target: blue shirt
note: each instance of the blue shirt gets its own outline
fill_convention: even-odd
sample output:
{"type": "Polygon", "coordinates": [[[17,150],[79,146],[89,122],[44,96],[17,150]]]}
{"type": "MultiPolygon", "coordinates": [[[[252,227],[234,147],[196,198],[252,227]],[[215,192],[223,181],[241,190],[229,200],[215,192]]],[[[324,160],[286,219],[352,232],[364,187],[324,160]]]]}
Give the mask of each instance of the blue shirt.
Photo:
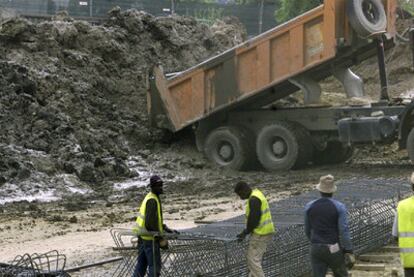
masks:
{"type": "Polygon", "coordinates": [[[305,231],[306,235],[311,242],[311,243],[332,244],[339,243],[340,241],[344,244],[342,246],[345,251],[352,251],[352,247],[347,218],[347,211],[345,205],[340,202],[329,197],[322,197],[318,199],[310,202],[305,207],[305,231]]]}

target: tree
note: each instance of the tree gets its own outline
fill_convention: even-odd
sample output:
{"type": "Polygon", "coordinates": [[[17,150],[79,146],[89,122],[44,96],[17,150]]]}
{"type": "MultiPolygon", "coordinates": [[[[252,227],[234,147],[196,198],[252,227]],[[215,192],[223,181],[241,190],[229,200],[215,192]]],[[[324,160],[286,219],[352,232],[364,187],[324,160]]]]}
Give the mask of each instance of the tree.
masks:
{"type": "Polygon", "coordinates": [[[317,6],[321,4],[324,1],[318,0],[280,0],[280,7],[279,9],[275,11],[275,16],[277,21],[280,22],[284,22],[317,6]]]}

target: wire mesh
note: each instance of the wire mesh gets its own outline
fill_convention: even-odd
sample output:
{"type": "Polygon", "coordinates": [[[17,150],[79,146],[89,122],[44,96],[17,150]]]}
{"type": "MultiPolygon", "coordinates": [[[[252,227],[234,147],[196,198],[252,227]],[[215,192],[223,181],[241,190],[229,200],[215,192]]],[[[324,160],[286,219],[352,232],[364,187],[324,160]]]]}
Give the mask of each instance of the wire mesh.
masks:
{"type": "Polygon", "coordinates": [[[133,270],[135,266],[137,259],[137,246],[138,240],[134,233],[130,230],[124,229],[111,229],[110,233],[115,243],[117,249],[122,257],[122,261],[116,266],[113,276],[132,276],[133,270]]]}
{"type": "Polygon", "coordinates": [[[63,271],[66,264],[66,256],[61,254],[60,255],[58,251],[54,250],[43,254],[36,254],[38,253],[20,255],[16,256],[12,262],[8,264],[4,264],[0,265],[0,276],[7,277],[17,276],[20,277],[30,277],[51,276],[68,277],[70,275],[63,271]]]}
{"type": "MultiPolygon", "coordinates": [[[[244,253],[247,247],[247,241],[240,243],[233,239],[244,227],[244,216],[239,216],[228,220],[191,229],[184,234],[169,239],[170,246],[167,251],[162,251],[162,276],[246,276],[248,272],[244,253]]],[[[399,200],[410,193],[411,189],[409,184],[400,179],[359,179],[355,178],[340,183],[334,197],[347,205],[350,232],[355,254],[361,254],[380,248],[389,242],[394,216],[394,210],[399,200]]],[[[303,220],[304,207],[306,203],[319,197],[318,192],[314,191],[271,204],[272,217],[277,227],[277,231],[272,240],[263,258],[263,266],[266,276],[300,276],[311,271],[309,252],[310,244],[305,235],[303,220]]],[[[120,263],[115,271],[113,276],[130,276],[136,264],[137,258],[137,247],[135,238],[132,232],[115,228],[111,233],[117,246],[126,258],[120,263]]]]}

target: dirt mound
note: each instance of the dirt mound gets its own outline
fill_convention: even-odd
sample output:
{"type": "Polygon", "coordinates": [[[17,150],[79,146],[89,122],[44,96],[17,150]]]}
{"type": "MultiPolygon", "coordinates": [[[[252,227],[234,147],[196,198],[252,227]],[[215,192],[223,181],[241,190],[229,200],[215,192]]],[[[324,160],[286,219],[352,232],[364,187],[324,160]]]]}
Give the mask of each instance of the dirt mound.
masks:
{"type": "Polygon", "coordinates": [[[0,26],[0,129],[0,191],[6,192],[8,187],[39,174],[44,174],[49,177],[58,174],[71,174],[83,181],[95,184],[111,178],[134,176],[124,162],[128,156],[143,148],[148,148],[154,140],[148,127],[146,109],[146,75],[155,64],[161,63],[167,72],[178,71],[188,68],[243,41],[246,35],[245,31],[234,18],[219,22],[210,28],[190,18],[177,16],[156,18],[149,14],[135,10],[122,11],[118,7],[109,12],[110,17],[103,26],[95,26],[83,21],[76,21],[63,14],[57,16],[51,21],[34,24],[24,19],[16,17],[5,20],[0,26]],[[42,161],[43,167],[39,168],[38,160],[42,161]]]}

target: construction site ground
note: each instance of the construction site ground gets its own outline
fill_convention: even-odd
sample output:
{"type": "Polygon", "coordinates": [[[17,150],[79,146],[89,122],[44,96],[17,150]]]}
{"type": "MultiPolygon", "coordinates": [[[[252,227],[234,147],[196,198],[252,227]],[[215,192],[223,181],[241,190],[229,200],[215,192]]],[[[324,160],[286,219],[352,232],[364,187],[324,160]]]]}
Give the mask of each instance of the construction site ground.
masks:
{"type": "MultiPolygon", "coordinates": [[[[115,227],[132,228],[136,217],[137,208],[147,191],[145,186],[151,174],[159,174],[166,181],[165,193],[162,197],[165,223],[173,228],[184,229],[244,214],[244,204],[233,192],[233,186],[239,179],[263,190],[271,202],[313,190],[321,175],[332,174],[338,180],[350,178],[408,177],[414,169],[405,152],[398,150],[398,145],[357,147],[352,159],[345,164],[320,166],[310,165],[303,169],[285,172],[267,172],[262,169],[246,172],[227,171],[213,166],[197,150],[190,130],[170,137],[149,128],[146,107],[145,75],[152,66],[161,61],[168,72],[183,70],[231,47],[245,39],[246,33],[237,21],[231,18],[208,27],[188,18],[178,17],[157,19],[143,12],[115,10],[110,13],[110,19],[102,26],[94,26],[82,21],[74,21],[63,14],[51,22],[33,24],[21,19],[2,20],[0,31],[0,130],[0,182],[0,262],[12,261],[15,256],[27,253],[44,253],[54,249],[67,256],[67,268],[95,262],[117,256],[108,230],[115,227]]],[[[396,97],[401,94],[414,95],[414,81],[408,44],[401,44],[387,52],[391,96],[396,97]]],[[[379,98],[379,81],[375,59],[371,59],[354,68],[364,78],[367,94],[373,101],[379,98]]],[[[343,105],[348,101],[338,82],[329,78],[323,85],[323,102],[332,105],[343,105]]],[[[110,264],[100,268],[86,270],[72,276],[104,276],[110,271],[110,264]]],[[[397,253],[392,255],[381,272],[386,276],[395,268],[400,269],[397,253]]],[[[382,276],[377,272],[355,270],[352,276],[382,276]]],[[[300,105],[302,93],[296,93],[289,101],[300,105]]],[[[399,30],[404,31],[413,20],[401,20],[399,30]]]]}
{"type": "MultiPolygon", "coordinates": [[[[67,256],[68,262],[67,268],[103,260],[118,255],[111,249],[114,245],[109,233],[109,229],[115,227],[132,228],[136,215],[136,209],[140,200],[136,192],[131,191],[132,196],[130,201],[109,204],[105,201],[97,201],[90,203],[81,211],[67,211],[68,205],[63,207],[57,203],[41,204],[16,204],[6,205],[3,209],[0,234],[2,239],[0,251],[0,260],[5,261],[11,260],[14,256],[24,253],[43,253],[55,249],[67,256]]],[[[378,164],[374,159],[372,163],[366,162],[362,163],[354,162],[345,165],[317,167],[313,166],[303,170],[279,174],[256,172],[238,173],[216,170],[194,170],[190,181],[182,182],[168,183],[163,197],[164,209],[164,215],[167,225],[179,229],[191,228],[199,224],[206,224],[238,215],[243,214],[243,202],[237,198],[233,192],[233,185],[237,180],[242,179],[262,189],[269,197],[270,201],[275,201],[313,189],[320,175],[333,174],[338,180],[354,177],[362,177],[383,178],[409,176],[412,170],[412,164],[390,160],[386,163],[378,164]]],[[[384,268],[389,271],[398,266],[397,257],[394,262],[384,268]]],[[[100,276],[90,272],[89,276],[100,276]]]]}

